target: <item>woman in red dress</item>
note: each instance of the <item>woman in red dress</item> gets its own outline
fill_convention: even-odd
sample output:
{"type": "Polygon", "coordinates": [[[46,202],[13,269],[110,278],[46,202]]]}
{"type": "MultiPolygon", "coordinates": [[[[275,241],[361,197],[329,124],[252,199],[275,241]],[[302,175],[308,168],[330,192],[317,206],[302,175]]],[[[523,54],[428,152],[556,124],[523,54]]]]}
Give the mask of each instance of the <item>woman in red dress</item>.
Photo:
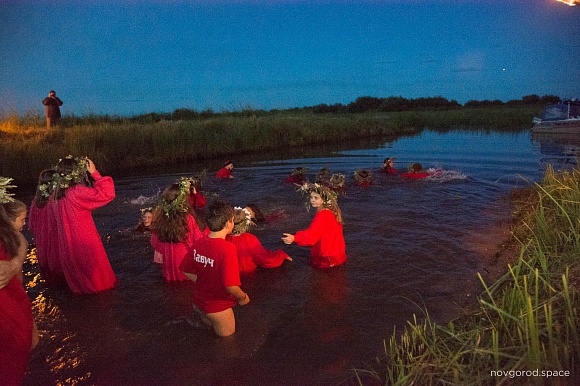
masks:
{"type": "Polygon", "coordinates": [[[151,243],[155,250],[163,256],[162,265],[163,278],[168,282],[187,280],[179,268],[186,254],[192,250],[195,242],[210,232],[207,228],[202,232],[195,218],[190,206],[189,196],[189,186],[183,179],[181,182],[170,185],[162,194],[160,203],[154,210],[152,227],[151,243]]]}
{"type": "Polygon", "coordinates": [[[26,207],[23,203],[13,201],[6,192],[7,183],[11,180],[0,177],[0,383],[4,386],[18,386],[23,384],[24,377],[31,348],[38,342],[35,325],[33,320],[31,304],[22,282],[22,265],[25,259],[28,245],[20,231],[25,222],[26,214],[26,207]],[[10,208],[9,213],[5,210],[5,206],[10,208]]]}
{"type": "Polygon", "coordinates": [[[314,218],[308,229],[296,232],[295,236],[294,234],[284,233],[282,239],[285,244],[291,244],[294,242],[300,246],[311,246],[311,263],[314,267],[321,268],[327,268],[337,266],[343,264],[347,258],[344,238],[343,233],[343,223],[340,209],[337,203],[337,193],[327,187],[317,184],[306,183],[302,186],[301,191],[309,194],[310,205],[317,210],[314,218]]]}
{"type": "Polygon", "coordinates": [[[259,240],[256,236],[247,232],[248,228],[252,223],[250,210],[239,208],[235,208],[234,215],[234,227],[231,234],[226,235],[226,241],[233,243],[236,247],[238,258],[240,273],[247,273],[255,271],[258,266],[265,268],[275,268],[280,266],[286,260],[293,261],[283,250],[272,251],[265,249],[259,240]]]}
{"type": "Polygon", "coordinates": [[[93,162],[87,158],[74,158],[70,156],[58,162],[56,169],[59,173],[59,182],[54,194],[54,200],[49,202],[56,217],[56,231],[54,235],[60,255],[60,264],[67,283],[72,292],[79,294],[90,294],[112,289],[118,282],[109,261],[92,216],[92,211],[109,203],[115,198],[115,190],[114,183],[111,177],[102,176],[97,170],[93,162]]]}
{"type": "Polygon", "coordinates": [[[50,284],[57,284],[64,281],[63,271],[60,262],[60,255],[58,249],[58,242],[53,242],[59,238],[56,234],[57,228],[56,218],[53,214],[49,202],[53,201],[54,184],[59,174],[53,169],[45,169],[40,174],[35,196],[30,206],[29,219],[29,228],[34,235],[36,248],[36,254],[41,272],[45,280],[50,284]]]}

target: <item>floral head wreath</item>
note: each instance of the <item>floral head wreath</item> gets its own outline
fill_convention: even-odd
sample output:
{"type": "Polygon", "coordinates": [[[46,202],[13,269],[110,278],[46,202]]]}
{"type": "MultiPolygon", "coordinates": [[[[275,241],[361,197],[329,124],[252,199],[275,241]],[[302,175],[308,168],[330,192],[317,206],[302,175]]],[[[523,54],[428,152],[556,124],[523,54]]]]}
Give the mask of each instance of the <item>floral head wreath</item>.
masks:
{"type": "Polygon", "coordinates": [[[140,209],[141,215],[142,217],[145,213],[149,212],[153,212],[154,207],[145,207],[147,208],[142,208],[140,209]]]}
{"type": "Polygon", "coordinates": [[[188,178],[183,178],[178,182],[179,186],[179,193],[175,199],[169,202],[162,197],[159,205],[165,217],[169,217],[173,213],[186,213],[189,211],[188,198],[189,190],[191,182],[188,178]]]}
{"type": "Polygon", "coordinates": [[[371,172],[365,169],[357,169],[354,173],[354,177],[356,181],[361,182],[368,182],[372,181],[372,177],[371,172]]]}
{"type": "Polygon", "coordinates": [[[246,232],[249,226],[254,225],[255,225],[252,221],[250,212],[248,209],[239,207],[234,207],[234,211],[236,212],[239,210],[243,211],[245,215],[243,219],[239,220],[234,223],[234,227],[232,231],[232,234],[242,234],[246,232]]]}
{"type": "Polygon", "coordinates": [[[340,173],[333,173],[329,181],[329,184],[331,188],[339,188],[344,187],[346,178],[344,174],[340,173]]]}
{"type": "Polygon", "coordinates": [[[13,197],[12,199],[13,194],[8,193],[7,190],[11,188],[15,188],[17,186],[9,184],[14,180],[12,178],[4,177],[0,177],[0,203],[6,203],[14,201],[13,197]]]}
{"type": "Polygon", "coordinates": [[[328,207],[336,203],[338,196],[336,192],[321,184],[317,183],[305,183],[300,186],[299,191],[305,194],[309,194],[314,192],[320,195],[323,201],[323,206],[328,207]]]}
{"type": "MultiPolygon", "coordinates": [[[[53,188],[59,187],[63,189],[69,188],[70,186],[78,184],[82,182],[86,178],[87,168],[87,161],[86,157],[74,157],[71,155],[67,155],[64,159],[71,159],[75,160],[77,164],[74,169],[67,173],[61,173],[63,172],[56,173],[51,184],[53,188]]],[[[47,192],[50,192],[51,185],[44,188],[47,192]]],[[[60,158],[59,162],[63,160],[60,158]]]]}

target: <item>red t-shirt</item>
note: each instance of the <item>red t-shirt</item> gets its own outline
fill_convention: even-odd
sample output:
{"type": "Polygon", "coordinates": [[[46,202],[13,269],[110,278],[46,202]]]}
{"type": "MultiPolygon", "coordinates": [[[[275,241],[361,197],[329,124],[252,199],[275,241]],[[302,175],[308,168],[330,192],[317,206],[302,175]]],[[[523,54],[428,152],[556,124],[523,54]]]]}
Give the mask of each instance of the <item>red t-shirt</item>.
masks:
{"type": "Polygon", "coordinates": [[[336,219],[334,214],[329,209],[324,209],[318,211],[308,229],[296,232],[294,238],[294,242],[302,246],[311,246],[311,264],[318,268],[327,268],[343,264],[347,258],[344,238],[343,233],[343,227],[336,219]]]}
{"type": "Polygon", "coordinates": [[[193,297],[194,304],[204,312],[209,313],[221,312],[236,305],[238,300],[226,291],[226,287],[241,285],[239,273],[238,260],[235,246],[221,238],[212,238],[205,236],[197,242],[193,250],[186,255],[180,266],[181,271],[197,275],[193,297]]]}
{"type": "Polygon", "coordinates": [[[223,168],[222,168],[217,172],[215,177],[218,178],[229,178],[233,175],[232,174],[231,170],[225,167],[223,168]]]}

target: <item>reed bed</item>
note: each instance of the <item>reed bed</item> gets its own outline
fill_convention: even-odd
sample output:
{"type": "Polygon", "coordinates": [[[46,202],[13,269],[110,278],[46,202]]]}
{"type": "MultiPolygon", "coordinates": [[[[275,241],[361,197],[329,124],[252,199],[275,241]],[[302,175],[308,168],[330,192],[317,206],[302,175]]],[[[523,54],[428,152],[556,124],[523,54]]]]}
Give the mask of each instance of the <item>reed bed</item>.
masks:
{"type": "Polygon", "coordinates": [[[469,315],[442,325],[435,323],[426,310],[420,319],[416,315],[402,331],[394,331],[391,337],[384,341],[384,354],[368,369],[355,370],[359,384],[378,383],[392,385],[546,385],[576,385],[580,378],[580,295],[580,169],[556,173],[549,167],[542,182],[534,185],[518,203],[516,212],[517,222],[513,229],[514,238],[521,246],[520,254],[504,276],[489,286],[479,275],[484,290],[478,299],[478,308],[469,315]]]}
{"type": "Polygon", "coordinates": [[[222,157],[228,157],[239,154],[299,147],[323,143],[338,143],[356,138],[383,136],[393,137],[418,133],[426,127],[452,128],[457,127],[488,127],[492,129],[512,128],[516,125],[520,131],[531,119],[530,110],[522,108],[465,109],[444,111],[415,111],[384,113],[334,114],[315,114],[309,111],[247,112],[240,114],[227,113],[198,115],[196,119],[180,120],[163,120],[152,122],[137,121],[127,118],[90,116],[83,118],[71,116],[63,118],[61,127],[46,129],[43,117],[33,113],[26,114],[22,117],[13,114],[0,121],[0,175],[13,177],[18,185],[32,185],[40,171],[55,164],[58,159],[70,154],[77,156],[86,155],[92,158],[102,171],[109,173],[120,172],[134,168],[222,157]]]}

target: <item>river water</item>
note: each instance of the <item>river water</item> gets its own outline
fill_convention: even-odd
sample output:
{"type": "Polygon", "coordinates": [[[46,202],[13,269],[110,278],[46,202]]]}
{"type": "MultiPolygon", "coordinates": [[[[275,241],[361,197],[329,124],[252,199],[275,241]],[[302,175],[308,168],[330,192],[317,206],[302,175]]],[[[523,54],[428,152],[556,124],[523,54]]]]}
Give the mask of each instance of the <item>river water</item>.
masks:
{"type": "Polygon", "coordinates": [[[65,288],[47,288],[37,269],[33,239],[27,232],[31,248],[25,268],[27,286],[41,334],[41,342],[32,354],[25,385],[329,385],[342,383],[353,375],[352,368],[365,368],[383,354],[383,341],[426,305],[433,320],[444,322],[459,316],[480,290],[477,273],[485,273],[485,260],[505,238],[505,225],[511,210],[505,198],[509,190],[540,180],[547,162],[565,168],[574,163],[580,145],[559,144],[550,139],[533,140],[528,132],[508,133],[456,131],[443,133],[427,130],[416,136],[390,140],[364,140],[335,148],[311,147],[296,153],[280,152],[236,159],[233,180],[214,180],[216,165],[191,164],[158,171],[141,172],[139,177],[115,177],[117,197],[111,204],[94,212],[94,218],[120,285],[111,291],[89,296],[75,296],[65,288]],[[233,337],[222,340],[201,325],[191,309],[191,284],[164,284],[147,237],[134,232],[140,208],[152,205],[158,192],[181,176],[192,175],[209,166],[203,192],[210,201],[220,196],[238,207],[255,202],[271,220],[251,230],[267,248],[284,250],[295,260],[275,269],[263,269],[242,278],[242,287],[251,297],[250,305],[235,308],[237,331],[233,337]],[[344,266],[320,271],[309,266],[309,248],[283,245],[280,234],[307,228],[314,213],[306,211],[303,197],[282,180],[297,166],[308,167],[311,181],[322,166],[347,176],[346,193],[338,199],[344,218],[348,261],[344,266]],[[377,172],[385,156],[395,156],[395,168],[404,169],[413,162],[444,171],[436,178],[411,181],[377,172]],[[354,186],[352,175],[357,168],[373,169],[374,185],[364,188],[354,186]]]}

